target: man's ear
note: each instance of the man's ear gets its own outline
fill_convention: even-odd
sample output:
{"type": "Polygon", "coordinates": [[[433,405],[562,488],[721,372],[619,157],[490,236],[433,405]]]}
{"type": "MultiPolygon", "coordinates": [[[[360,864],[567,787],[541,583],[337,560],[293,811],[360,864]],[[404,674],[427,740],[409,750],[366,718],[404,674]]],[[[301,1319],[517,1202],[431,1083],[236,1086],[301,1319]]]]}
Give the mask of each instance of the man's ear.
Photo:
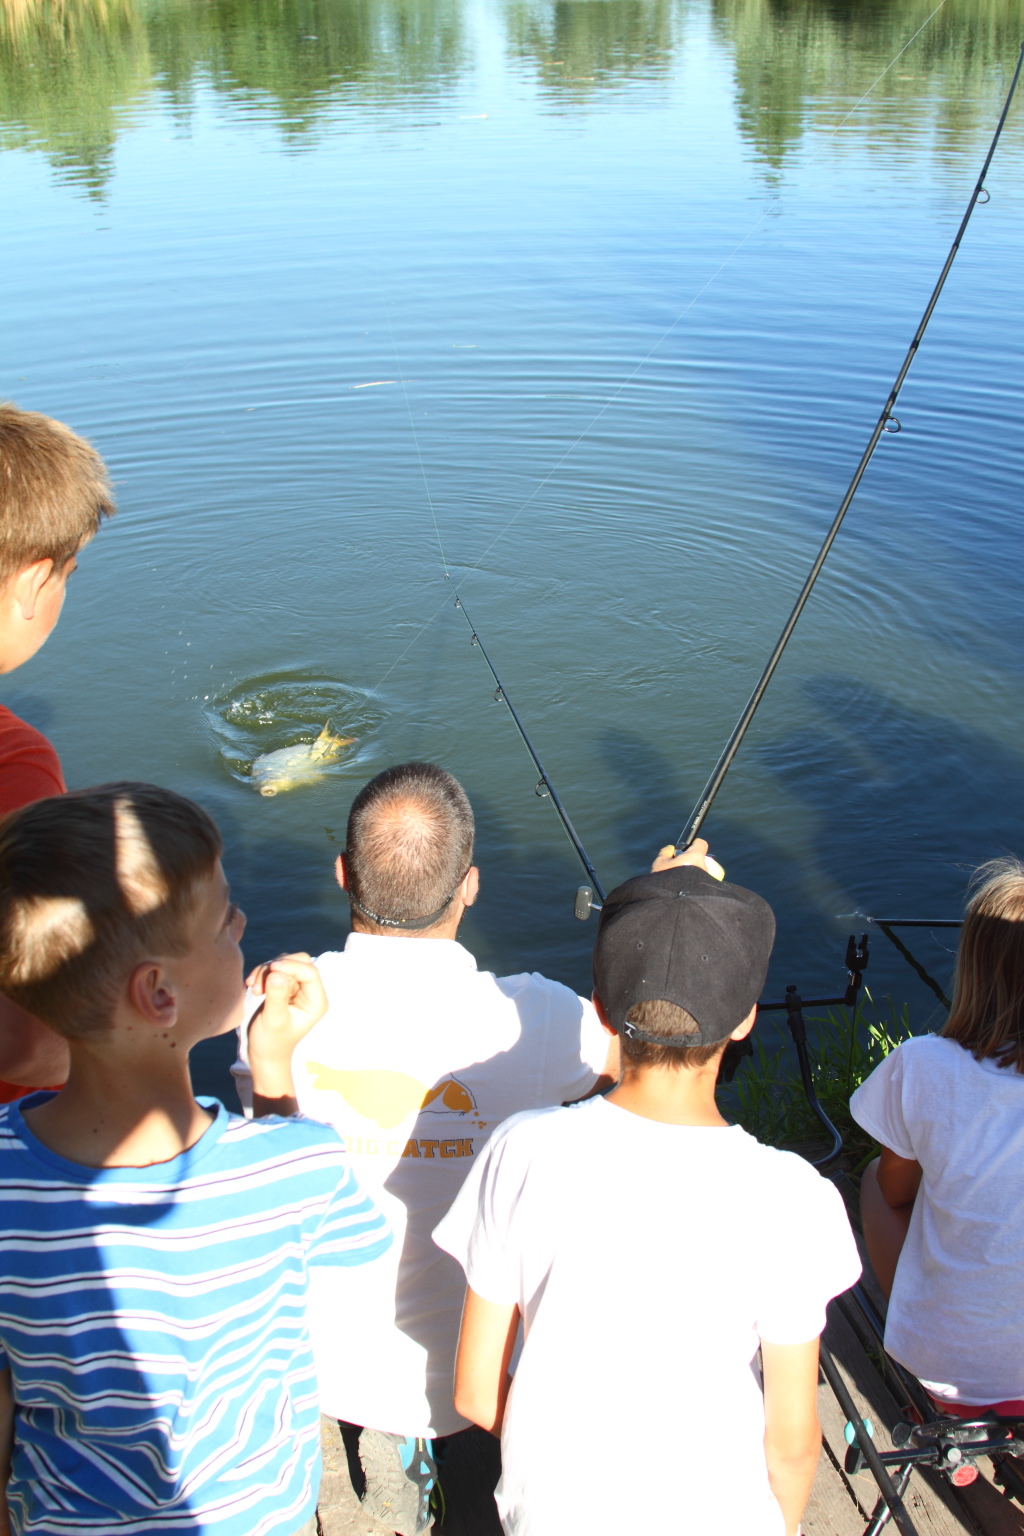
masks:
{"type": "Polygon", "coordinates": [[[346,891],[349,889],[348,880],[348,871],[345,853],[339,853],[336,859],[334,868],[337,882],[340,888],[346,891]]]}
{"type": "Polygon", "coordinates": [[[178,1020],[178,1000],[161,966],[154,961],[144,961],[135,967],[128,979],[127,988],[128,998],[134,1010],[147,1022],[161,1028],[170,1029],[178,1020]]]}
{"type": "Polygon", "coordinates": [[[602,1025],[609,1034],[618,1037],[618,1032],[610,1022],[606,1011],[602,1001],[595,991],[592,995],[592,1000],[595,1010],[602,1025]]]}
{"type": "Polygon", "coordinates": [[[50,558],[43,558],[24,568],[15,575],[12,584],[12,595],[21,612],[22,619],[27,622],[34,618],[39,595],[54,570],[54,561],[50,558]]]}
{"type": "Polygon", "coordinates": [[[729,1039],[735,1041],[740,1041],[746,1038],[752,1030],[756,1021],[757,1005],[755,1004],[748,1015],[734,1031],[730,1034],[729,1039]]]}
{"type": "Polygon", "coordinates": [[[479,869],[475,865],[470,867],[459,888],[459,894],[464,906],[469,907],[476,903],[479,892],[479,869]]]}

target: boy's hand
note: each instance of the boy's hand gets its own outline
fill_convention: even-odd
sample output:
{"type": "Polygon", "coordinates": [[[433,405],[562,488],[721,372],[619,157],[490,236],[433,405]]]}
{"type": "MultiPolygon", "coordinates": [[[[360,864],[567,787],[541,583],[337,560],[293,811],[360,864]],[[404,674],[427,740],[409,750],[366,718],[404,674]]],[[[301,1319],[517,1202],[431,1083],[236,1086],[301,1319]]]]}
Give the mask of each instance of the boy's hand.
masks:
{"type": "Polygon", "coordinates": [[[328,1002],[319,974],[308,953],[296,953],[279,957],[273,961],[256,967],[246,980],[250,990],[265,1000],[251,1019],[248,1034],[249,1058],[253,1076],[254,1097],[277,1102],[295,1098],[291,1070],[291,1059],[295,1047],[326,1013],[328,1002]]]}
{"type": "Polygon", "coordinates": [[[667,845],[660,850],[651,867],[651,872],[660,872],[674,867],[694,865],[714,875],[719,868],[715,861],[708,859],[708,842],[701,838],[696,838],[687,848],[679,850],[672,844],[667,845]]]}

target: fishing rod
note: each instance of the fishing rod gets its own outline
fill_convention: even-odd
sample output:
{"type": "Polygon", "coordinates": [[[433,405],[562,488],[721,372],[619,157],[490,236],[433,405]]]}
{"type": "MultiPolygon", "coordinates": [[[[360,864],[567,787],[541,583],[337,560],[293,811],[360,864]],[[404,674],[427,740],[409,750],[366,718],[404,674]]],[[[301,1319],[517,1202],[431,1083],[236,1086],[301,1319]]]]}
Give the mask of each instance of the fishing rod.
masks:
{"type": "Polygon", "coordinates": [[[833,521],[766,665],[676,845],[679,850],[686,848],[696,837],[721,787],[808,599],[883,432],[898,433],[902,426],[892,411],[936,305],[976,204],[990,201],[984,183],[1009,111],[1024,61],[1023,43],[1005,102],[981,171],[943,267],[891,390],[833,521]]]}
{"type": "MultiPolygon", "coordinates": [[[[494,700],[505,704],[516,727],[540,775],[534,791],[541,798],[549,798],[560,820],[564,830],[591,883],[591,887],[580,887],[581,892],[587,891],[589,898],[585,916],[589,916],[595,892],[603,904],[605,893],[595,869],[529,736],[498,674],[460,597],[455,595],[454,606],[463,613],[471,632],[471,644],[478,648],[496,684],[494,700]]],[[[580,894],[577,898],[577,915],[579,915],[580,894]]]]}

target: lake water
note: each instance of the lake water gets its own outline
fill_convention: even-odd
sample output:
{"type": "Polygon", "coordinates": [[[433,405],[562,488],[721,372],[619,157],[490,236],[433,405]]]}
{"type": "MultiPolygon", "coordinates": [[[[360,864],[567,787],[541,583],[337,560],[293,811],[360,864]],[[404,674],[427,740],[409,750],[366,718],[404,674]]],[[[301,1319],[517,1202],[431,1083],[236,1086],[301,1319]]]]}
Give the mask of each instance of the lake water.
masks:
{"type": "MultiPolygon", "coordinates": [[[[249,916],[248,955],[340,945],[348,916],[331,871],[352,794],[380,767],[417,756],[442,762],[464,781],[478,813],[483,894],[464,935],[483,963],[503,971],[534,967],[586,987],[593,931],[571,915],[580,870],[451,595],[455,583],[607,887],[678,835],[774,641],[885,398],[967,202],[1024,35],[1024,0],[870,3],[778,0],[2,0],[0,11],[0,393],[71,422],[102,450],[116,478],[120,514],[82,558],[58,632],[31,665],[4,681],[3,699],[49,733],[75,786],[122,776],[156,780],[202,800],[226,832],[229,874],[249,916]],[[253,755],[313,734],[328,716],[359,744],[319,785],[261,799],[246,776],[253,755]]],[[[1024,843],[1024,544],[1020,541],[1024,324],[1024,90],[898,411],[904,431],[882,442],[795,637],[705,829],[729,876],[766,894],[781,922],[769,989],[837,990],[851,914],[956,916],[973,865],[1024,843]]],[[[909,1001],[918,1027],[936,1019],[934,1000],[879,935],[867,978],[876,994],[909,1001]]],[[[914,940],[940,978],[949,974],[949,932],[914,940]]],[[[199,1065],[203,1082],[223,1083],[222,1041],[199,1065]]]]}

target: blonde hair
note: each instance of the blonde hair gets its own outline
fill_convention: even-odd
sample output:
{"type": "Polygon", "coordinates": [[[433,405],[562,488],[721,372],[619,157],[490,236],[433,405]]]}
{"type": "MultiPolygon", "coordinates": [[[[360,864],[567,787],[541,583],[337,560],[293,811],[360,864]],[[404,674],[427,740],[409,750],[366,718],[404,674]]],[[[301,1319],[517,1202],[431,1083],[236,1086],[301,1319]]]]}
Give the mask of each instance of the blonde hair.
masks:
{"type": "Polygon", "coordinates": [[[222,848],[219,831],[201,807],[169,790],[128,781],[36,801],[0,821],[0,992],[68,1038],[92,1034],[109,1026],[118,993],[133,968],[142,960],[188,952],[196,885],[212,873],[222,848]]]}
{"type": "Polygon", "coordinates": [[[112,515],[115,509],[106,467],[93,447],[62,423],[41,414],[23,411],[9,403],[0,403],[0,585],[34,562],[50,558],[59,572],[98,529],[103,517],[112,515]]]}
{"type": "Polygon", "coordinates": [[[979,1059],[993,1057],[999,1065],[1024,1072],[1024,863],[1015,858],[1002,858],[981,866],[975,874],[976,890],[966,909],[959,947],[951,1012],[941,1035],[956,1041],[979,1059]]]}

